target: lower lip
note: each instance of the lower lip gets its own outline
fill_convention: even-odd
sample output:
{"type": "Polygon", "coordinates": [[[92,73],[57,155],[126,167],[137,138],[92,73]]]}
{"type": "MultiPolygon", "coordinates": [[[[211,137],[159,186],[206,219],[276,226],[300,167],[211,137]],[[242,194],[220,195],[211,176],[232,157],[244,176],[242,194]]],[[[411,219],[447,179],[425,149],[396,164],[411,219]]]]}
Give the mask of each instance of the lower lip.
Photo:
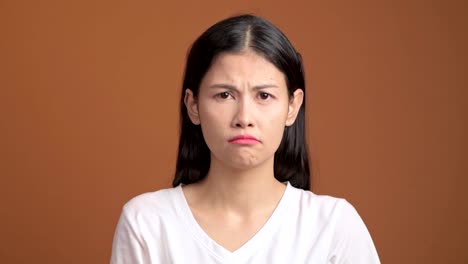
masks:
{"type": "Polygon", "coordinates": [[[231,141],[230,142],[230,143],[242,145],[252,145],[257,144],[260,142],[254,139],[236,139],[231,141]]]}

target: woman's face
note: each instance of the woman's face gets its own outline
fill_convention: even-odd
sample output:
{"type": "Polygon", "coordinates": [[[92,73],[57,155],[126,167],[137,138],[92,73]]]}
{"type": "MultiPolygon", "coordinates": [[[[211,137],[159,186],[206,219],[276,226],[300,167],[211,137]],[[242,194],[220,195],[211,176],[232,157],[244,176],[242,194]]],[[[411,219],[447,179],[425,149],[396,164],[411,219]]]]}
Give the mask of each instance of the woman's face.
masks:
{"type": "Polygon", "coordinates": [[[197,98],[194,97],[191,91],[187,90],[185,100],[189,115],[194,124],[200,124],[204,138],[211,152],[212,162],[218,161],[228,166],[239,169],[251,168],[273,160],[276,151],[282,139],[285,126],[291,125],[294,121],[303,99],[303,92],[299,88],[295,91],[293,99],[289,97],[284,74],[271,63],[253,51],[247,51],[240,53],[222,53],[215,58],[210,68],[202,80],[197,98]]]}

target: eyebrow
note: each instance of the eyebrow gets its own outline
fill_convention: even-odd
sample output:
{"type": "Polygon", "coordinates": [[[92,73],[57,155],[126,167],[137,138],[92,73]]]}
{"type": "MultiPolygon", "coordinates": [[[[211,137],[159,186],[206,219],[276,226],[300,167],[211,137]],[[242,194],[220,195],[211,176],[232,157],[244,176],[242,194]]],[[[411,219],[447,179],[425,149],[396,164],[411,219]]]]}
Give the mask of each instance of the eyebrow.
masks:
{"type": "MultiPolygon", "coordinates": [[[[210,85],[209,88],[222,88],[231,90],[235,90],[237,89],[234,85],[226,84],[212,84],[214,85],[210,85]]],[[[258,85],[253,87],[253,89],[258,90],[264,89],[267,88],[278,88],[278,86],[274,84],[261,84],[263,85],[258,85]]]]}

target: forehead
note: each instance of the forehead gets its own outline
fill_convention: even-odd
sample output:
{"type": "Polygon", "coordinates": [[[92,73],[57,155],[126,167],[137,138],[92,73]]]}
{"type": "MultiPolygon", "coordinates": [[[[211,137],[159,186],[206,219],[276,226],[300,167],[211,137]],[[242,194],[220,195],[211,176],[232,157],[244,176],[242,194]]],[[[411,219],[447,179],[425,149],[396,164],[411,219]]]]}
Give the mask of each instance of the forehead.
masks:
{"type": "Polygon", "coordinates": [[[285,76],[276,66],[259,54],[253,51],[244,51],[246,52],[232,53],[224,52],[215,57],[211,66],[203,79],[202,83],[221,82],[228,82],[234,84],[245,82],[249,82],[253,85],[260,83],[274,83],[279,86],[285,86],[285,76]]]}

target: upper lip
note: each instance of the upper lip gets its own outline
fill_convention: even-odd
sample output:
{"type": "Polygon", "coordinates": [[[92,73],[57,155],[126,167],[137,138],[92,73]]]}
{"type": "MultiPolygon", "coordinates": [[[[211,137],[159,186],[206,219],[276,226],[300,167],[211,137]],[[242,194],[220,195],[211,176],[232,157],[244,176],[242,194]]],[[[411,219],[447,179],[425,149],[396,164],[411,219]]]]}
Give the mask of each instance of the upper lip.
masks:
{"type": "Polygon", "coordinates": [[[229,142],[241,139],[249,139],[259,141],[256,137],[250,135],[244,134],[245,135],[241,135],[235,136],[229,139],[229,142]]]}

